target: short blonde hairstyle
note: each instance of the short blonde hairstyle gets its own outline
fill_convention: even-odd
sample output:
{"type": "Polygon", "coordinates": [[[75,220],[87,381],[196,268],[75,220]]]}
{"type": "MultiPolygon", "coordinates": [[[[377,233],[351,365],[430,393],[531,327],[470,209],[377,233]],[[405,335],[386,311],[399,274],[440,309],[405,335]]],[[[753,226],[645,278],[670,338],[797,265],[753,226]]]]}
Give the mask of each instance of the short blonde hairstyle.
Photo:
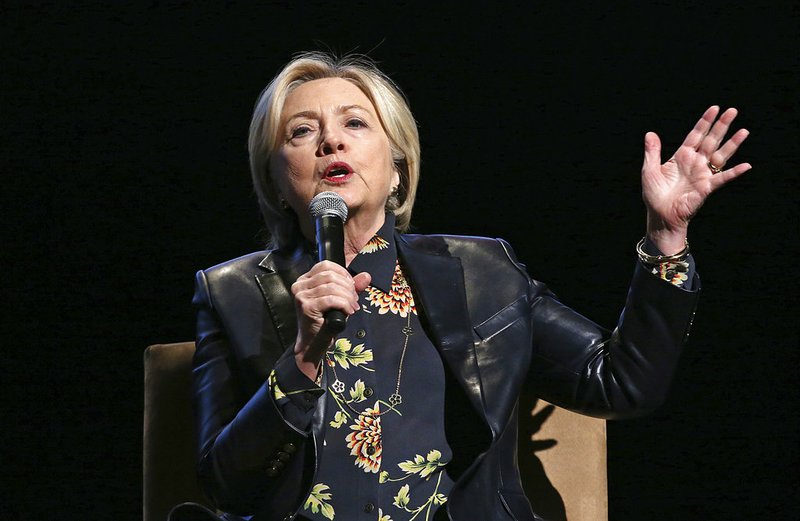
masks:
{"type": "Polygon", "coordinates": [[[389,139],[394,165],[400,177],[397,193],[388,198],[386,208],[396,215],[396,227],[401,233],[408,229],[419,179],[420,149],[418,130],[406,98],[398,86],[369,59],[361,55],[348,55],[340,58],[322,52],[307,52],[296,55],[275,77],[261,93],[256,103],[250,126],[248,147],[251,174],[254,187],[265,222],[271,236],[270,246],[276,248],[289,248],[298,243],[302,237],[296,214],[291,210],[282,208],[269,165],[271,155],[279,144],[280,122],[285,99],[293,90],[304,83],[318,79],[333,78],[346,79],[361,89],[374,105],[379,119],[389,139]]]}

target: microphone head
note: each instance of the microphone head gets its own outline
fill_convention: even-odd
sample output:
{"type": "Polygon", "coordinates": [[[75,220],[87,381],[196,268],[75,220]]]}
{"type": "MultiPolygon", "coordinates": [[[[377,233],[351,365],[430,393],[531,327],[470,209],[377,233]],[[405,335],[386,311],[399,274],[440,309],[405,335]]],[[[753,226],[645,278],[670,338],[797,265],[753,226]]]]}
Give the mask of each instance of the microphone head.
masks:
{"type": "Polygon", "coordinates": [[[348,208],[343,198],[337,193],[330,191],[326,191],[318,194],[312,199],[309,205],[309,211],[312,218],[327,216],[332,216],[339,217],[343,223],[346,222],[348,215],[348,208]]]}

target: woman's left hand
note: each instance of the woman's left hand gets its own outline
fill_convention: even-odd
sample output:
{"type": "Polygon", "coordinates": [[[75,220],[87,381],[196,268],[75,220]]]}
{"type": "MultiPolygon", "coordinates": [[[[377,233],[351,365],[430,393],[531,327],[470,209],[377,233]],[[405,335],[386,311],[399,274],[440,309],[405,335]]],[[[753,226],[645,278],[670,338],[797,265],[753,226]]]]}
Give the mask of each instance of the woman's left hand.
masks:
{"type": "Polygon", "coordinates": [[[670,255],[683,249],[689,222],[711,193],[750,169],[750,164],[742,163],[726,169],[725,165],[749,135],[748,130],[740,129],[723,144],[723,140],[731,124],[737,115],[737,109],[729,108],[717,119],[720,110],[718,106],[712,106],[705,112],[673,156],[665,163],[661,164],[661,143],[657,134],[649,131],[645,137],[645,156],[642,171],[643,198],[647,209],[647,234],[663,254],[670,255]]]}

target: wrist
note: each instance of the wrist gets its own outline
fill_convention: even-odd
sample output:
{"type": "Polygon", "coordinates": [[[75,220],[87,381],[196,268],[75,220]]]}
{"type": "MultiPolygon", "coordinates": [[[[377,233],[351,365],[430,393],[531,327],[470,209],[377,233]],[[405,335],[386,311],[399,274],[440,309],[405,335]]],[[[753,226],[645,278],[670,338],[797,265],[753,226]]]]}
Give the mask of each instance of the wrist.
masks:
{"type": "Polygon", "coordinates": [[[646,236],[664,255],[670,256],[680,252],[687,246],[688,223],[679,227],[670,227],[661,221],[648,217],[646,236]]]}
{"type": "Polygon", "coordinates": [[[332,339],[318,334],[311,342],[305,342],[298,335],[294,348],[294,357],[297,368],[312,380],[316,379],[323,361],[325,354],[332,343],[332,339]]]}
{"type": "Polygon", "coordinates": [[[648,232],[647,235],[650,240],[664,255],[669,256],[677,254],[686,248],[687,242],[687,237],[686,233],[675,233],[671,234],[655,233],[648,232]]]}
{"type": "Polygon", "coordinates": [[[299,370],[311,380],[315,381],[319,373],[322,363],[321,359],[316,361],[310,360],[301,353],[295,353],[295,362],[299,370]]]}

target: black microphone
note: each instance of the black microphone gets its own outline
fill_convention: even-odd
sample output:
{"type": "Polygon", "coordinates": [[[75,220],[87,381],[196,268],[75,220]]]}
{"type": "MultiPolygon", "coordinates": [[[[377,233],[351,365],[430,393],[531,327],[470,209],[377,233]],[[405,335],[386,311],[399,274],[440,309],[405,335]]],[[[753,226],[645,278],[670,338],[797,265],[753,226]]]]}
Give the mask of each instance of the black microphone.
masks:
{"type": "MultiPolygon", "coordinates": [[[[319,261],[328,260],[345,267],[344,245],[344,235],[343,226],[347,219],[348,213],[347,205],[341,196],[334,192],[326,191],[318,194],[312,199],[309,205],[309,211],[314,222],[319,261]]],[[[338,333],[345,329],[346,315],[342,310],[332,309],[325,312],[325,326],[330,332],[338,333]]]]}

